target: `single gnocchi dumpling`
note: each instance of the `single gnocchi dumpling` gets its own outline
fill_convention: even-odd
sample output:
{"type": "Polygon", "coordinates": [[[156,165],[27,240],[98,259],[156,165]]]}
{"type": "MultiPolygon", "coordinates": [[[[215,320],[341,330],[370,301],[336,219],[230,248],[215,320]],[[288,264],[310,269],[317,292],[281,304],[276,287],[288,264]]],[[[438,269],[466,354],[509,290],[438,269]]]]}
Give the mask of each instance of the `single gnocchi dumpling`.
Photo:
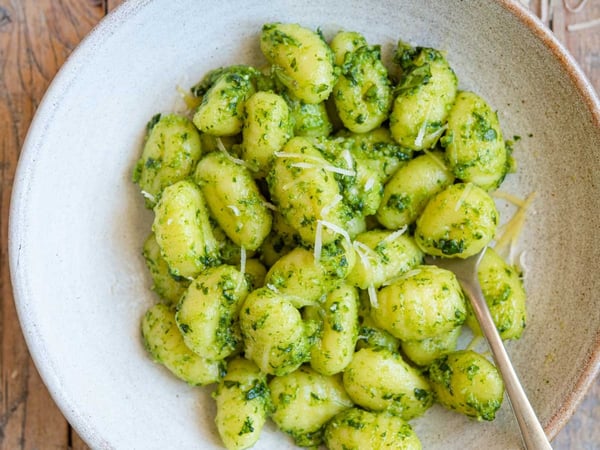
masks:
{"type": "Polygon", "coordinates": [[[191,279],[195,278],[205,268],[216,265],[219,261],[218,244],[212,232],[207,205],[200,189],[194,182],[186,179],[177,182],[165,188],[159,201],[154,209],[155,215],[152,227],[157,242],[161,250],[161,254],[168,265],[171,273],[176,276],[191,279]]]}
{"type": "Polygon", "coordinates": [[[134,168],[133,181],[138,184],[146,200],[146,206],[151,208],[157,203],[164,188],[185,178],[192,173],[202,153],[202,147],[198,131],[190,120],[186,117],[174,114],[156,116],[147,124],[147,134],[142,154],[134,168]]]}
{"type": "Polygon", "coordinates": [[[340,65],[341,73],[334,87],[332,94],[339,117],[346,128],[354,133],[365,133],[378,127],[387,119],[392,103],[392,90],[387,71],[381,60],[381,51],[379,46],[363,45],[345,53],[343,61],[340,65]]]}
{"type": "MultiPolygon", "coordinates": [[[[526,326],[526,293],[519,273],[515,267],[508,264],[496,253],[494,249],[488,247],[478,267],[478,278],[492,318],[502,339],[519,339],[526,326]]],[[[481,334],[481,330],[472,310],[468,308],[466,324],[472,329],[475,334],[481,334]]]]}
{"type": "Polygon", "coordinates": [[[197,354],[209,360],[222,360],[241,347],[241,336],[237,323],[238,311],[248,292],[248,286],[245,278],[234,266],[222,265],[205,270],[192,282],[187,290],[183,295],[177,307],[176,320],[186,345],[197,354]]]}
{"type": "Polygon", "coordinates": [[[363,348],[355,353],[351,363],[346,368],[343,375],[344,388],[356,404],[372,411],[388,411],[408,421],[423,414],[433,404],[433,393],[425,377],[416,369],[403,360],[399,354],[385,349],[379,349],[363,348]]]}
{"type": "Polygon", "coordinates": [[[494,420],[496,414],[502,403],[504,392],[504,385],[501,377],[495,366],[482,355],[471,350],[460,350],[443,356],[432,363],[428,369],[428,378],[435,393],[437,401],[447,408],[477,419],[489,421],[494,420]]]}
{"type": "Polygon", "coordinates": [[[446,154],[448,162],[455,176],[465,182],[472,182],[487,191],[496,189],[503,181],[510,166],[510,161],[500,126],[497,114],[480,96],[472,92],[464,91],[459,93],[448,115],[448,129],[441,142],[446,148],[446,154]]]}
{"type": "Polygon", "coordinates": [[[310,358],[310,351],[316,330],[311,326],[312,322],[304,323],[300,313],[286,296],[275,292],[268,288],[264,287],[251,292],[246,298],[240,311],[239,319],[244,343],[245,356],[253,361],[263,373],[280,376],[294,371],[310,358]]]}
{"type": "Polygon", "coordinates": [[[450,331],[463,323],[466,317],[466,306],[462,290],[454,274],[447,270],[430,265],[423,265],[405,274],[389,285],[381,289],[377,294],[378,304],[371,307],[371,314],[376,323],[382,328],[403,341],[427,339],[450,331]]]}
{"type": "Polygon", "coordinates": [[[312,348],[310,363],[311,367],[319,373],[325,375],[331,375],[342,372],[352,360],[358,336],[358,293],[355,287],[344,285],[331,291],[321,304],[305,308],[305,315],[321,323],[320,332],[315,344],[312,348]]]}
{"type": "Polygon", "coordinates": [[[198,164],[194,176],[203,193],[210,210],[220,226],[231,240],[237,245],[247,250],[257,250],[271,230],[272,216],[264,198],[261,193],[249,170],[245,167],[230,160],[224,152],[214,152],[205,156],[198,164]]]}
{"type": "Polygon", "coordinates": [[[443,134],[449,111],[456,97],[458,81],[454,72],[441,52],[431,48],[413,48],[400,41],[394,59],[400,65],[403,70],[401,81],[394,91],[396,95],[390,116],[390,130],[395,140],[403,146],[416,150],[420,150],[432,148],[443,134]]]}
{"type": "Polygon", "coordinates": [[[371,286],[378,288],[388,281],[398,277],[422,263],[423,253],[412,238],[403,230],[396,231],[380,230],[375,229],[359,234],[353,244],[358,256],[354,267],[346,279],[347,283],[362,289],[367,289],[371,286]]]}
{"type": "Polygon", "coordinates": [[[179,330],[175,318],[175,313],[167,304],[159,303],[148,310],[142,320],[142,335],[145,347],[155,361],[162,364],[177,377],[192,385],[205,385],[214,383],[219,380],[224,369],[223,361],[210,361],[198,355],[187,347],[179,330]]]}
{"type": "Polygon", "coordinates": [[[232,136],[241,132],[243,127],[244,107],[246,101],[256,90],[253,83],[254,71],[242,70],[238,66],[230,70],[223,71],[204,95],[201,103],[194,115],[193,120],[194,124],[201,132],[216,136],[232,136]]]}
{"type": "Polygon", "coordinates": [[[324,440],[328,449],[333,450],[362,449],[385,449],[408,450],[421,450],[422,446],[420,440],[414,432],[410,424],[401,418],[388,412],[373,412],[354,407],[338,414],[328,423],[324,431],[324,440]]]}
{"type": "Polygon", "coordinates": [[[430,198],[454,182],[454,177],[451,171],[445,165],[444,155],[440,152],[435,151],[414,158],[398,169],[384,187],[383,196],[376,216],[378,221],[386,228],[394,230],[413,223],[423,211],[430,198]]]}
{"type": "Polygon", "coordinates": [[[244,121],[242,132],[243,138],[241,149],[242,156],[248,165],[255,169],[253,175],[257,177],[264,177],[268,172],[275,152],[280,150],[291,136],[292,126],[289,107],[283,97],[274,93],[261,91],[254,94],[246,101],[244,121]]]}
{"type": "Polygon", "coordinates": [[[254,445],[259,439],[271,405],[270,394],[265,373],[261,372],[253,362],[243,358],[238,357],[228,362],[226,374],[220,382],[214,394],[217,410],[215,420],[219,434],[227,450],[244,450],[254,445]]]}
{"type": "Polygon", "coordinates": [[[263,26],[260,43],[262,52],[272,65],[274,74],[283,85],[297,98],[307,103],[320,103],[329,97],[336,79],[333,62],[333,55],[331,50],[319,34],[297,24],[270,23],[263,26]]]}
{"type": "Polygon", "coordinates": [[[488,245],[495,235],[499,219],[499,215],[494,202],[490,195],[478,186],[470,183],[457,183],[448,187],[434,196],[428,203],[416,222],[415,237],[417,243],[425,253],[436,256],[467,258],[479,252],[488,245]]]}
{"type": "Polygon", "coordinates": [[[294,137],[286,143],[282,151],[277,153],[275,161],[267,179],[272,199],[285,219],[298,233],[307,245],[327,245],[344,235],[347,222],[351,215],[343,203],[340,188],[334,174],[338,173],[343,176],[355,176],[354,172],[346,168],[336,166],[329,162],[308,138],[294,137]]]}
{"type": "Polygon", "coordinates": [[[269,384],[273,407],[271,417],[280,429],[292,436],[298,445],[306,447],[319,445],[322,441],[322,427],[335,415],[354,405],[346,393],[342,383],[341,376],[328,376],[317,373],[309,367],[303,366],[294,372],[281,376],[274,377],[269,384]]]}

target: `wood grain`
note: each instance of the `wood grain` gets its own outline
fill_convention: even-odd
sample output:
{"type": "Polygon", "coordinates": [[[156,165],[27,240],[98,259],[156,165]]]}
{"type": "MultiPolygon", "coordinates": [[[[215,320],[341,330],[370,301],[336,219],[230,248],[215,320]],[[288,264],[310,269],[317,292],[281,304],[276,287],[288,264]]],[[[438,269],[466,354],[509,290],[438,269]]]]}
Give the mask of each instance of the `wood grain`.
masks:
{"type": "Polygon", "coordinates": [[[50,82],[67,57],[81,40],[106,13],[117,5],[120,1],[86,0],[14,0],[0,3],[0,151],[2,159],[0,165],[0,243],[0,290],[1,294],[0,313],[0,400],[2,407],[0,414],[0,450],[27,449],[83,449],[88,447],[71,429],[51,398],[41,380],[28,353],[17,318],[13,300],[7,260],[7,224],[11,189],[19,153],[32,118],[50,82]]]}
{"type": "MultiPolygon", "coordinates": [[[[0,450],[29,449],[67,449],[80,450],[89,448],[71,428],[52,400],[41,380],[28,353],[17,318],[12,295],[7,258],[8,216],[10,195],[20,148],[34,113],[50,82],[67,57],[81,40],[100,19],[120,4],[124,0],[0,0],[0,163],[0,384],[0,450]]],[[[600,27],[579,31],[569,31],[569,26],[600,18],[600,1],[590,0],[583,11],[574,13],[567,10],[562,1],[556,0],[550,25],[557,36],[575,57],[596,89],[600,92],[600,27]]],[[[576,448],[585,450],[599,448],[600,442],[600,379],[594,385],[571,421],[553,442],[555,450],[576,448]]],[[[539,11],[540,0],[529,2],[535,11],[539,11]]],[[[579,0],[571,0],[571,4],[576,5],[579,0]]]]}

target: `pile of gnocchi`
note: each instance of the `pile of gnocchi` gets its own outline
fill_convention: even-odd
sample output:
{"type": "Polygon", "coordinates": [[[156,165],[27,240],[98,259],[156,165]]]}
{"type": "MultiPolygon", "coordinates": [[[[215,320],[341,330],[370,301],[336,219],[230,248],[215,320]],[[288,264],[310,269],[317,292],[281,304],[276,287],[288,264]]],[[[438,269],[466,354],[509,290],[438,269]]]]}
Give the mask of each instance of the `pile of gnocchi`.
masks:
{"type": "MultiPolygon", "coordinates": [[[[456,347],[464,325],[479,333],[477,322],[453,273],[424,262],[424,255],[465,259],[493,243],[500,218],[491,194],[514,167],[509,144],[504,141],[496,112],[476,93],[459,90],[457,77],[442,52],[399,42],[389,68],[382,62],[380,46],[369,44],[360,33],[341,31],[328,42],[323,35],[297,24],[269,23],[260,32],[260,47],[266,60],[265,68],[237,65],[215,69],[194,86],[186,98],[190,112],[156,115],[148,124],[142,153],[132,175],[155,219],[142,250],[159,300],[145,313],[141,325],[143,340],[151,357],[189,385],[215,385],[216,426],[226,449],[244,449],[255,445],[268,418],[304,448],[325,444],[330,449],[422,448],[409,422],[436,403],[478,420],[493,420],[503,400],[504,385],[495,366],[481,353],[456,347]]],[[[503,339],[519,339],[525,326],[525,294],[519,271],[489,247],[477,272],[494,320],[503,339]]]]}

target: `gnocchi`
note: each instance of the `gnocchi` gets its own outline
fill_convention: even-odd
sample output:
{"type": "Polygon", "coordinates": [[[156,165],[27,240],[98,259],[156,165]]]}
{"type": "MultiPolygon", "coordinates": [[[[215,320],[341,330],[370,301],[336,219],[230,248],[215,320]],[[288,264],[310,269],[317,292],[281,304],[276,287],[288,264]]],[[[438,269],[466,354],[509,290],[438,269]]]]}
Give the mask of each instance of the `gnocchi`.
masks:
{"type": "Polygon", "coordinates": [[[434,403],[481,420],[492,420],[501,405],[504,387],[496,367],[481,354],[461,348],[463,323],[477,335],[478,326],[454,274],[425,262],[425,255],[464,259],[488,247],[477,275],[502,339],[519,339],[526,321],[526,294],[518,269],[492,249],[501,220],[492,193],[514,167],[510,148],[504,141],[497,113],[477,93],[458,89],[458,79],[444,52],[399,41],[392,55],[384,55],[387,46],[373,45],[359,32],[341,30],[328,41],[322,33],[300,25],[275,22],[263,25],[258,43],[268,65],[260,68],[239,64],[212,69],[191,90],[187,112],[155,115],[148,123],[140,156],[133,169],[133,179],[155,218],[141,250],[158,300],[141,318],[142,340],[151,358],[191,386],[215,384],[216,427],[225,448],[239,450],[253,447],[269,420],[302,447],[421,449],[421,444],[409,422],[425,413],[434,403]]]}

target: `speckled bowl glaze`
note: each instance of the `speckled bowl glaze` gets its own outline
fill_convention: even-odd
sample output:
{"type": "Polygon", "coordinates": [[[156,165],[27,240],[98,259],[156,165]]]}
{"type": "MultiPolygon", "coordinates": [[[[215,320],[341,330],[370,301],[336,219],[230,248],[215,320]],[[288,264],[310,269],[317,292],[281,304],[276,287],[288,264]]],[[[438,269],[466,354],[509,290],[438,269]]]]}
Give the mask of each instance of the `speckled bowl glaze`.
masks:
{"type": "MultiPolygon", "coordinates": [[[[511,1],[367,0],[244,1],[146,0],[127,2],[107,18],[80,45],[52,83],[32,125],[22,153],[15,182],[10,221],[10,261],[18,313],[33,358],[54,399],[83,438],[95,449],[222,448],[213,421],[215,411],[209,390],[189,387],[149,360],[140,340],[140,317],[154,300],[140,249],[152,219],[131,180],[131,170],[140,149],[146,122],[156,112],[173,110],[177,102],[176,86],[189,86],[211,68],[237,62],[261,64],[258,37],[262,24],[271,21],[296,22],[331,33],[343,29],[359,31],[389,54],[398,39],[443,49],[460,80],[460,87],[480,93],[498,112],[506,137],[521,136],[514,149],[519,171],[509,176],[502,189],[523,197],[534,191],[538,192],[519,244],[526,254],[529,321],[523,339],[506,345],[525,388],[549,436],[553,437],[568,419],[599,368],[600,220],[600,105],[574,61],[533,16],[511,1]]],[[[507,402],[493,423],[477,423],[436,406],[413,423],[425,449],[475,448],[500,449],[520,448],[520,438],[507,402]]],[[[269,425],[255,448],[294,448],[292,441],[269,425]]]]}

